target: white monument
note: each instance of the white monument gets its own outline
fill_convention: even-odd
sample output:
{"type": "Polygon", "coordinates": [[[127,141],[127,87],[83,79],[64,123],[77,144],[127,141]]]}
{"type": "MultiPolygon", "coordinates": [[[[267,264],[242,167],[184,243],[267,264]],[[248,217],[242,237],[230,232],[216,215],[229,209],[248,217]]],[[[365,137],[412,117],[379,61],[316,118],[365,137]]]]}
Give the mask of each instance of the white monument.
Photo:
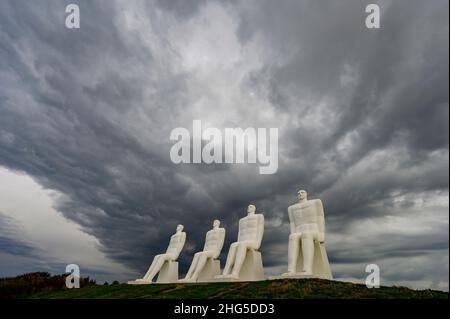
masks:
{"type": "Polygon", "coordinates": [[[264,272],[262,263],[261,254],[258,250],[260,247],[264,231],[264,216],[261,214],[256,214],[256,207],[253,205],[249,205],[247,211],[248,215],[239,221],[239,229],[237,242],[232,243],[229,250],[225,266],[222,275],[215,276],[215,281],[253,281],[264,280],[264,272]]]}
{"type": "Polygon", "coordinates": [[[225,229],[220,227],[220,220],[214,220],[213,225],[213,229],[209,230],[206,234],[204,247],[202,251],[195,254],[190,267],[184,279],[179,280],[179,282],[191,283],[196,282],[207,282],[212,280],[215,276],[220,274],[220,260],[217,259],[221,252],[224,243],[225,235],[225,229]]]}
{"type": "Polygon", "coordinates": [[[184,246],[186,239],[186,234],[183,230],[184,226],[180,224],[176,229],[176,233],[172,235],[166,253],[155,256],[152,263],[144,277],[135,281],[127,282],[130,284],[150,284],[155,276],[159,271],[159,274],[156,283],[174,283],[178,281],[178,263],[176,261],[180,253],[184,246]]]}
{"type": "Polygon", "coordinates": [[[288,250],[288,272],[284,273],[281,277],[308,278],[315,278],[332,279],[332,275],[325,247],[325,226],[324,211],[322,203],[320,199],[308,200],[306,191],[301,189],[298,193],[298,203],[288,207],[288,211],[290,223],[290,232],[288,250]]]}

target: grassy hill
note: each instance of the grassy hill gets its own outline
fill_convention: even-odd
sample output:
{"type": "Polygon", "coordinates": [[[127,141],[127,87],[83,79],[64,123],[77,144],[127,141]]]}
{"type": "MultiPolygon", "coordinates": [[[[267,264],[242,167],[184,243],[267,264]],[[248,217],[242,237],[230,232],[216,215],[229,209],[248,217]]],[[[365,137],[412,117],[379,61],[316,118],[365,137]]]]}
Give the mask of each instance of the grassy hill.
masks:
{"type": "Polygon", "coordinates": [[[32,295],[31,298],[55,298],[59,299],[74,298],[92,299],[101,298],[112,299],[121,298],[127,299],[134,298],[143,298],[148,299],[163,298],[176,299],[181,298],[186,299],[231,298],[403,298],[443,298],[448,299],[448,293],[439,291],[427,290],[414,290],[402,287],[381,287],[377,289],[368,289],[365,285],[334,281],[315,279],[283,279],[270,281],[235,283],[186,284],[129,285],[125,284],[109,285],[91,285],[77,289],[64,289],[57,291],[43,292],[32,295]]]}
{"type": "MultiPolygon", "coordinates": [[[[33,273],[28,273],[9,278],[0,278],[0,299],[8,299],[25,298],[31,295],[41,292],[60,291],[65,289],[65,282],[67,274],[53,275],[47,272],[35,272],[33,273]]],[[[84,278],[80,278],[80,285],[83,287],[92,286],[96,285],[96,282],[88,277],[84,278]]]]}

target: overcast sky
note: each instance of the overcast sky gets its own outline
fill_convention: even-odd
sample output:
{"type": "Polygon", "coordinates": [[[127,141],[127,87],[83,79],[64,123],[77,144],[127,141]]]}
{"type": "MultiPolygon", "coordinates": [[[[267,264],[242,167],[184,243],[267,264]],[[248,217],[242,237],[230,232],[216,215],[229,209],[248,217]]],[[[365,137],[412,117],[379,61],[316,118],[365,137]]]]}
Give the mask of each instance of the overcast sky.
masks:
{"type": "Polygon", "coordinates": [[[377,263],[381,268],[381,284],[448,290],[449,252],[449,15],[448,1],[373,1],[381,6],[381,29],[367,29],[365,7],[371,1],[161,1],[49,1],[1,0],[0,5],[0,277],[41,270],[62,273],[68,263],[79,263],[82,275],[91,275],[99,280],[130,279],[143,276],[155,254],[162,253],[178,223],[184,224],[188,239],[180,258],[180,270],[184,274],[195,252],[203,247],[204,236],[217,217],[228,232],[221,258],[224,263],[229,244],[236,240],[238,219],[245,216],[247,205],[253,203],[266,217],[266,227],[261,249],[267,274],[278,274],[287,270],[287,244],[289,233],[287,207],[295,201],[298,189],[307,189],[310,197],[323,199],[327,229],[327,250],[336,279],[364,281],[366,264],[377,263]],[[170,158],[170,131],[178,126],[190,129],[195,118],[208,127],[279,128],[279,169],[274,175],[260,175],[257,165],[203,164],[173,164],[170,158]],[[81,29],[65,29],[65,6],[71,2],[80,4],[81,29]]]}

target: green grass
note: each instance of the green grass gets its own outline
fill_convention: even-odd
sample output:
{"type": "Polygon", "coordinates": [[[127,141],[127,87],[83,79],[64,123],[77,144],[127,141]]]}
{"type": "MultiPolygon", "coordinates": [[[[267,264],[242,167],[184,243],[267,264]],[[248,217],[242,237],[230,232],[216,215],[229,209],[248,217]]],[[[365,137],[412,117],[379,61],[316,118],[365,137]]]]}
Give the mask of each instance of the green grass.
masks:
{"type": "Polygon", "coordinates": [[[414,290],[403,287],[384,287],[369,289],[365,285],[317,279],[283,279],[277,280],[255,282],[233,283],[185,284],[129,285],[125,284],[104,286],[88,286],[77,289],[66,289],[50,292],[45,292],[34,294],[29,298],[70,299],[76,298],[89,299],[179,299],[207,299],[221,298],[225,299],[242,298],[280,298],[284,299],[311,298],[398,298],[406,299],[439,298],[448,299],[448,292],[429,290],[414,290]]]}

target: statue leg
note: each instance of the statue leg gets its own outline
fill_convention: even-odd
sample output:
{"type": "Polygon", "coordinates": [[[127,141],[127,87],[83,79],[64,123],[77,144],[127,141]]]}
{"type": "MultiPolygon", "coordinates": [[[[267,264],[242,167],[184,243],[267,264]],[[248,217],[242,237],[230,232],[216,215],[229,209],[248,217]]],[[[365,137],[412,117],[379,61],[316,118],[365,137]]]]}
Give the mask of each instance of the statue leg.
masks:
{"type": "Polygon", "coordinates": [[[192,276],[192,279],[196,281],[197,281],[198,277],[200,273],[203,269],[206,263],[209,256],[208,253],[204,252],[202,253],[201,253],[198,259],[197,267],[196,268],[192,276]]]}
{"type": "Polygon", "coordinates": [[[144,278],[147,281],[152,281],[154,277],[159,271],[166,260],[166,255],[162,254],[163,255],[158,255],[155,257],[153,262],[148,272],[144,278]]]}
{"type": "Polygon", "coordinates": [[[314,240],[312,234],[304,234],[302,237],[302,243],[303,265],[303,270],[302,272],[307,275],[313,274],[312,273],[313,266],[314,250],[314,240]]]}
{"type": "Polygon", "coordinates": [[[289,236],[288,253],[288,274],[293,274],[297,272],[296,269],[299,251],[299,246],[301,234],[295,233],[297,234],[292,234],[289,236]]]}
{"type": "Polygon", "coordinates": [[[230,273],[231,267],[234,263],[236,254],[236,250],[238,243],[236,242],[231,244],[227,257],[225,266],[223,271],[223,275],[229,275],[230,273]]]}
{"type": "Polygon", "coordinates": [[[148,280],[147,279],[154,268],[158,258],[159,258],[160,255],[156,255],[153,260],[146,273],[143,277],[142,279],[144,280],[148,280]]]}
{"type": "Polygon", "coordinates": [[[240,271],[245,259],[247,250],[247,245],[243,244],[240,244],[237,249],[236,257],[235,258],[235,262],[233,267],[233,271],[232,273],[233,277],[238,277],[240,271]]]}
{"type": "Polygon", "coordinates": [[[189,279],[193,276],[192,275],[197,267],[198,261],[201,254],[201,252],[199,252],[195,253],[195,254],[191,264],[187,274],[186,273],[185,279],[189,279]]]}

